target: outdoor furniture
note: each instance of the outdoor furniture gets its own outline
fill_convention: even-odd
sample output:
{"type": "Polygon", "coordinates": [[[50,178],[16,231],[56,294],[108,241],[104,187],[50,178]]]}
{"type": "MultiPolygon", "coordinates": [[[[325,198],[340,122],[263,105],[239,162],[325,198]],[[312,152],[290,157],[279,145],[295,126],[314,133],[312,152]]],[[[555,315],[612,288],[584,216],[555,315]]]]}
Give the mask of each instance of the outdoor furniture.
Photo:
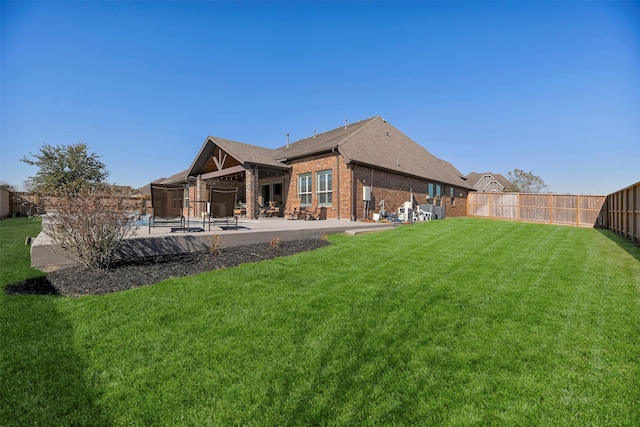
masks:
{"type": "Polygon", "coordinates": [[[275,202],[271,201],[270,203],[269,201],[269,207],[262,209],[261,213],[266,217],[272,217],[275,213],[276,215],[279,213],[279,209],[276,205],[275,202]]]}
{"type": "Polygon", "coordinates": [[[319,217],[319,209],[318,205],[313,207],[307,207],[304,212],[304,219],[307,220],[317,220],[319,217]]]}
{"type": "Polygon", "coordinates": [[[241,216],[245,216],[246,218],[246,206],[242,204],[238,204],[234,209],[234,216],[241,217],[241,216]]]}
{"type": "Polygon", "coordinates": [[[302,212],[302,208],[298,206],[288,206],[285,210],[284,215],[286,220],[287,219],[300,219],[302,212]]]}
{"type": "Polygon", "coordinates": [[[188,215],[186,221],[183,212],[183,203],[184,187],[181,185],[158,184],[150,183],[151,197],[151,213],[149,217],[149,233],[152,227],[172,227],[171,232],[181,230],[185,231],[189,229],[188,215]]]}
{"type": "Polygon", "coordinates": [[[211,188],[210,195],[209,228],[210,230],[211,219],[226,219],[226,227],[229,228],[229,220],[233,218],[235,221],[235,228],[237,231],[238,225],[238,216],[234,214],[237,196],[237,188],[229,189],[231,188],[211,188]]]}

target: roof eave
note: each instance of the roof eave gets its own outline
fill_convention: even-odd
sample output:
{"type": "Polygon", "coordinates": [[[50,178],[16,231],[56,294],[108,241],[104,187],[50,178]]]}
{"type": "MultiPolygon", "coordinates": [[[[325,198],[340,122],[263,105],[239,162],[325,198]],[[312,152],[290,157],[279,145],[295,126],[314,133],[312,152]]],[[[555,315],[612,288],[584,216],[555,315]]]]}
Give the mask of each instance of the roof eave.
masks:
{"type": "Polygon", "coordinates": [[[206,148],[208,148],[209,142],[214,143],[212,137],[208,135],[191,165],[187,171],[187,176],[193,176],[198,175],[193,173],[193,172],[201,157],[205,151],[206,148]]]}
{"type": "Polygon", "coordinates": [[[377,165],[373,165],[365,162],[350,160],[347,164],[359,165],[386,172],[402,175],[408,177],[431,181],[438,183],[444,184],[453,185],[457,187],[466,189],[471,191],[473,189],[469,187],[465,184],[459,184],[448,182],[433,178],[426,177],[398,170],[382,167],[377,165]]]}
{"type": "Polygon", "coordinates": [[[342,156],[346,159],[346,157],[340,150],[339,145],[336,146],[329,148],[297,155],[296,156],[281,158],[276,158],[275,160],[284,164],[287,164],[283,162],[286,162],[296,160],[322,154],[330,153],[338,150],[342,156]]]}

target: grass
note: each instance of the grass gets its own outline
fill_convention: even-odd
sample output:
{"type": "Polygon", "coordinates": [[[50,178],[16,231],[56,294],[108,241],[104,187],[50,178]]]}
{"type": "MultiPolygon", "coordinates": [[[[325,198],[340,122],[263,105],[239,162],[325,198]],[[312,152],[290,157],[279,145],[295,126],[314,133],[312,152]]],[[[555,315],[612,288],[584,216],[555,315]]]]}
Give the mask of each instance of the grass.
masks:
{"type": "MultiPolygon", "coordinates": [[[[640,425],[640,249],[606,231],[463,218],[419,224],[376,234],[330,236],[332,245],[314,252],[163,282],[154,286],[98,297],[0,296],[0,387],[0,425],[448,425],[640,425]]],[[[37,224],[23,218],[0,221],[2,285],[40,274],[28,268],[28,248],[23,247],[24,236],[35,233],[37,224]]]]}

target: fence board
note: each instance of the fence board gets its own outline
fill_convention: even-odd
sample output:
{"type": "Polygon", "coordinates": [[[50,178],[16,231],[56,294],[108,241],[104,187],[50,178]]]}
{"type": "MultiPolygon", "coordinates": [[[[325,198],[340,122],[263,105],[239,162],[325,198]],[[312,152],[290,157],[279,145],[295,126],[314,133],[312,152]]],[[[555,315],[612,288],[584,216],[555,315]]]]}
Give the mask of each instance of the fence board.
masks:
{"type": "Polygon", "coordinates": [[[0,192],[0,219],[10,216],[11,212],[11,192],[1,187],[0,192]]]}
{"type": "Polygon", "coordinates": [[[611,194],[607,196],[605,203],[598,218],[598,225],[613,231],[632,241],[640,242],[640,182],[611,194]]]}
{"type": "Polygon", "coordinates": [[[605,196],[597,196],[542,194],[501,193],[470,193],[467,200],[468,206],[468,216],[513,220],[585,227],[594,227],[600,218],[601,209],[606,198],[605,196]]]}

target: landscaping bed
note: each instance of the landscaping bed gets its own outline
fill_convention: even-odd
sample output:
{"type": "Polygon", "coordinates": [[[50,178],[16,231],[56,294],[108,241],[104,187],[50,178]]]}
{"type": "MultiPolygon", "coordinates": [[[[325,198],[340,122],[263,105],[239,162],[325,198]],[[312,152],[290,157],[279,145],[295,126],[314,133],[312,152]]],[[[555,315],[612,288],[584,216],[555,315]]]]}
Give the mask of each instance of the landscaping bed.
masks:
{"type": "Polygon", "coordinates": [[[107,270],[98,270],[85,267],[72,267],[48,273],[46,277],[32,278],[6,287],[5,292],[9,294],[40,294],[69,296],[100,295],[153,284],[169,278],[189,276],[208,271],[232,267],[246,263],[273,259],[319,248],[329,244],[325,239],[306,239],[293,241],[279,241],[275,243],[262,243],[218,249],[208,252],[202,252],[141,258],[117,263],[107,270]]]}

